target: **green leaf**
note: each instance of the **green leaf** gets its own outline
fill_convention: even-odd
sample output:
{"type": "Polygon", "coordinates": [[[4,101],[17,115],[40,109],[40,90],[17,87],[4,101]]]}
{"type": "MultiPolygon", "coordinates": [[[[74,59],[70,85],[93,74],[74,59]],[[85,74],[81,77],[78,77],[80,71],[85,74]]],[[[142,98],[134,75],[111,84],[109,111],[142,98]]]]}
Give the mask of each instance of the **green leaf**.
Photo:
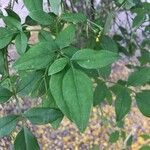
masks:
{"type": "Polygon", "coordinates": [[[68,47],[63,49],[62,48],[61,52],[66,55],[70,58],[74,55],[72,54],[75,54],[78,50],[78,48],[71,46],[68,47]]]}
{"type": "Polygon", "coordinates": [[[0,51],[0,74],[4,74],[5,70],[5,64],[4,59],[4,55],[2,51],[0,51]]]}
{"type": "Polygon", "coordinates": [[[130,135],[130,136],[127,141],[127,146],[131,146],[133,142],[133,135],[130,135]]]}
{"type": "Polygon", "coordinates": [[[136,5],[135,0],[126,0],[125,3],[124,8],[128,10],[132,8],[132,7],[136,5]]]}
{"type": "Polygon", "coordinates": [[[134,13],[141,14],[139,13],[149,14],[150,10],[150,6],[149,2],[142,2],[140,5],[135,7],[131,9],[133,14],[134,13]]]}
{"type": "Polygon", "coordinates": [[[108,50],[114,52],[118,52],[118,47],[115,41],[108,36],[104,35],[106,36],[103,36],[100,42],[100,47],[101,45],[102,49],[108,50]]]}
{"type": "Polygon", "coordinates": [[[117,60],[118,59],[118,55],[119,54],[108,51],[105,50],[97,51],[90,49],[85,49],[81,50],[77,52],[73,55],[72,60],[75,60],[81,67],[89,69],[96,69],[104,67],[111,64],[117,60]]]}
{"type": "Polygon", "coordinates": [[[49,43],[45,42],[41,43],[40,43],[32,47],[17,60],[14,65],[14,68],[18,70],[36,69],[40,69],[45,68],[48,64],[54,60],[55,56],[55,51],[52,49],[54,49],[49,43]]]}
{"type": "Polygon", "coordinates": [[[30,10],[29,16],[34,20],[38,22],[39,24],[44,25],[49,25],[53,24],[53,19],[51,15],[41,10],[32,10],[31,12],[30,10]]]}
{"type": "Polygon", "coordinates": [[[106,97],[108,93],[108,89],[106,85],[103,81],[99,80],[95,89],[94,94],[94,106],[98,105],[105,100],[106,97]]]}
{"type": "Polygon", "coordinates": [[[98,74],[99,72],[99,76],[103,77],[102,78],[106,79],[110,76],[111,72],[111,65],[110,65],[103,67],[97,70],[99,71],[98,74]]]}
{"type": "Polygon", "coordinates": [[[55,129],[57,129],[60,125],[61,121],[62,123],[63,117],[64,116],[60,117],[56,120],[52,122],[51,123],[52,127],[55,129]]]}
{"type": "Polygon", "coordinates": [[[51,12],[52,12],[57,15],[60,13],[61,9],[61,0],[49,0],[51,8],[51,12]]]}
{"type": "Polygon", "coordinates": [[[150,145],[145,145],[143,146],[138,150],[150,150],[150,145]]]}
{"type": "Polygon", "coordinates": [[[33,87],[33,90],[30,95],[33,99],[40,97],[42,97],[45,93],[47,89],[46,86],[49,86],[47,84],[49,80],[47,76],[44,76],[44,71],[43,74],[42,78],[38,81],[37,82],[33,87]]]}
{"type": "Polygon", "coordinates": [[[7,12],[8,16],[9,16],[19,21],[20,23],[21,21],[21,20],[18,14],[15,12],[10,8],[11,9],[7,8],[9,9],[5,9],[7,12]]]}
{"type": "Polygon", "coordinates": [[[137,27],[136,28],[140,27],[145,20],[145,14],[141,13],[142,14],[138,14],[134,19],[133,22],[133,27],[137,27]]]}
{"type": "Polygon", "coordinates": [[[111,91],[116,95],[121,94],[119,93],[123,92],[124,90],[127,91],[129,90],[124,86],[126,85],[122,85],[118,83],[117,82],[114,86],[110,87],[111,91]]]}
{"type": "Polygon", "coordinates": [[[20,75],[20,79],[16,86],[16,91],[19,96],[27,96],[32,95],[32,94],[36,88],[37,91],[37,84],[38,86],[41,81],[43,77],[43,72],[39,71],[32,71],[34,72],[29,72],[22,75],[20,75]]]}
{"type": "Polygon", "coordinates": [[[80,23],[85,22],[87,18],[86,17],[83,13],[66,13],[61,15],[61,19],[68,22],[76,23],[80,23]]]}
{"type": "MultiPolygon", "coordinates": [[[[45,107],[54,108],[58,109],[58,107],[49,89],[48,91],[45,98],[43,99],[42,106],[45,107]]],[[[52,127],[55,129],[57,129],[59,126],[63,118],[63,117],[64,116],[60,117],[56,120],[52,122],[51,123],[52,127]]]]}
{"type": "Polygon", "coordinates": [[[115,34],[113,37],[113,39],[117,42],[119,42],[123,40],[123,39],[122,35],[118,34],[115,34]]]}
{"type": "Polygon", "coordinates": [[[75,29],[74,25],[71,25],[67,27],[62,31],[60,32],[56,39],[56,43],[58,44],[61,49],[67,47],[68,46],[74,41],[75,37],[75,29]]]}
{"type": "Polygon", "coordinates": [[[56,103],[59,108],[63,113],[64,114],[70,119],[70,114],[69,109],[64,99],[62,89],[62,83],[65,71],[61,71],[63,72],[60,72],[51,76],[50,83],[49,82],[50,86],[50,89],[53,97],[56,103]]]}
{"type": "Polygon", "coordinates": [[[40,42],[47,42],[53,47],[58,47],[51,34],[49,31],[45,31],[43,30],[39,32],[38,37],[40,42]]]}
{"type": "Polygon", "coordinates": [[[44,107],[48,108],[46,107],[51,108],[57,108],[58,110],[58,106],[57,106],[55,101],[50,91],[51,90],[48,90],[42,102],[42,107],[44,107]]]}
{"type": "Polygon", "coordinates": [[[112,94],[110,90],[107,91],[106,101],[107,101],[109,105],[112,105],[113,101],[112,94]]]}
{"type": "Polygon", "coordinates": [[[25,20],[25,24],[29,25],[30,26],[37,26],[39,24],[29,16],[27,16],[25,20]]]}
{"type": "MultiPolygon", "coordinates": [[[[116,122],[116,126],[120,128],[121,129],[125,128],[124,127],[125,122],[124,124],[125,121],[123,120],[116,122]]],[[[125,135],[126,137],[125,132],[125,131],[121,131],[121,136],[125,141],[125,135]]]]}
{"type": "Polygon", "coordinates": [[[0,138],[1,138],[10,134],[16,127],[17,123],[19,120],[19,116],[17,115],[10,115],[0,118],[0,138]]]}
{"type": "MultiPolygon", "coordinates": [[[[148,49],[146,48],[150,47],[150,40],[147,36],[147,38],[144,38],[141,44],[142,48],[142,53],[144,51],[149,52],[147,51],[148,49]]],[[[150,52],[149,53],[150,55],[150,52]]]]}
{"type": "Polygon", "coordinates": [[[77,64],[75,62],[74,64],[75,68],[80,70],[87,74],[90,78],[96,78],[100,75],[98,75],[98,71],[95,69],[87,69],[83,68],[77,64]]]}
{"type": "Polygon", "coordinates": [[[149,82],[150,80],[150,68],[146,67],[144,68],[143,68],[134,72],[129,76],[128,81],[128,85],[137,86],[143,85],[149,82]]]}
{"type": "Polygon", "coordinates": [[[55,121],[59,118],[62,118],[63,115],[60,110],[51,108],[42,108],[44,107],[39,108],[35,107],[37,108],[33,108],[24,113],[24,116],[30,120],[31,122],[31,123],[40,125],[47,124],[51,122],[55,121]]]}
{"type": "Polygon", "coordinates": [[[119,137],[119,131],[114,131],[114,132],[110,134],[109,141],[111,143],[116,143],[118,141],[119,137]]]}
{"type": "Polygon", "coordinates": [[[93,90],[92,83],[90,79],[87,75],[80,71],[73,68],[72,68],[68,70],[63,79],[63,83],[62,87],[64,99],[69,109],[69,110],[71,117],[71,118],[77,126],[82,133],[86,128],[88,123],[88,122],[93,102],[93,90]]]}
{"type": "Polygon", "coordinates": [[[23,0],[26,7],[29,11],[38,10],[43,10],[43,0],[23,0]]]}
{"type": "Polygon", "coordinates": [[[1,86],[0,87],[0,103],[5,103],[6,102],[12,97],[13,93],[7,89],[1,86]]]}
{"type": "Polygon", "coordinates": [[[38,142],[36,138],[28,129],[24,127],[18,134],[15,140],[14,145],[14,150],[40,150],[40,148],[38,142]]]}
{"type": "Polygon", "coordinates": [[[150,95],[150,91],[146,90],[147,91],[142,91],[141,93],[137,93],[136,98],[136,102],[139,109],[144,116],[149,117],[150,117],[150,108],[149,110],[150,106],[150,99],[149,101],[150,95]]]}
{"type": "Polygon", "coordinates": [[[48,73],[48,75],[52,75],[57,73],[64,69],[68,62],[68,59],[66,58],[60,58],[54,61],[54,62],[50,67],[48,73]]]}
{"type": "Polygon", "coordinates": [[[28,39],[25,33],[23,32],[20,33],[16,36],[15,43],[18,54],[23,55],[21,54],[25,53],[27,46],[28,39]]]}
{"type": "Polygon", "coordinates": [[[118,94],[117,92],[115,103],[116,120],[119,121],[120,121],[124,118],[126,114],[128,114],[131,108],[131,102],[132,102],[129,91],[125,88],[121,88],[120,86],[120,90],[118,94]]]}
{"type": "Polygon", "coordinates": [[[149,140],[150,139],[150,135],[148,134],[143,134],[139,136],[141,137],[145,140],[149,140]]]}
{"type": "Polygon", "coordinates": [[[116,1],[120,4],[121,4],[125,1],[123,0],[114,0],[116,1]]]}
{"type": "Polygon", "coordinates": [[[103,31],[104,36],[105,35],[108,34],[111,28],[113,22],[114,14],[115,13],[111,12],[109,13],[108,13],[105,24],[103,31]]]}
{"type": "Polygon", "coordinates": [[[147,63],[150,63],[150,52],[146,51],[141,51],[141,57],[138,58],[141,64],[143,65],[147,63]]]}
{"type": "Polygon", "coordinates": [[[40,42],[48,42],[52,44],[53,42],[54,44],[54,40],[50,32],[48,31],[46,31],[42,30],[41,32],[40,30],[38,37],[40,42]]]}
{"type": "Polygon", "coordinates": [[[10,30],[11,29],[3,28],[1,26],[0,31],[0,49],[4,48],[5,47],[9,44],[12,39],[14,35],[14,31],[10,30]]]}
{"type": "Polygon", "coordinates": [[[7,27],[11,29],[18,30],[22,31],[22,27],[21,22],[14,18],[10,16],[5,16],[7,17],[2,17],[3,20],[7,27]]]}
{"type": "Polygon", "coordinates": [[[150,26],[146,26],[145,29],[146,32],[150,33],[150,26]]]}

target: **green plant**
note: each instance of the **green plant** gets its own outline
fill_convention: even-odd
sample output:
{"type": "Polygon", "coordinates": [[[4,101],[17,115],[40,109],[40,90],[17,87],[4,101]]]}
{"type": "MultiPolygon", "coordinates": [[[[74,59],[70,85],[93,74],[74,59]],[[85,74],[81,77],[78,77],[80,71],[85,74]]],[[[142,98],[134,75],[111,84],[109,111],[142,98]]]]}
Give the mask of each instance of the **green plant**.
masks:
{"type": "MultiPolygon", "coordinates": [[[[87,17],[84,12],[74,12],[74,9],[67,8],[65,3],[60,0],[49,0],[48,2],[51,6],[51,11],[47,12],[43,11],[43,0],[24,0],[24,3],[29,12],[29,16],[27,16],[25,23],[22,25],[19,16],[14,12],[12,8],[7,9],[8,16],[0,15],[7,26],[0,28],[0,73],[2,76],[0,82],[0,103],[5,103],[9,101],[11,97],[15,98],[19,110],[18,114],[10,114],[0,118],[0,138],[10,134],[15,129],[18,122],[21,122],[22,129],[18,134],[14,143],[14,150],[21,149],[21,142],[24,149],[39,149],[36,139],[26,127],[26,120],[28,120],[33,124],[38,124],[38,125],[50,123],[57,128],[65,115],[69,120],[75,124],[82,133],[86,129],[92,107],[99,105],[105,101],[113,106],[112,94],[116,97],[114,106],[116,114],[116,125],[122,122],[124,118],[130,111],[132,101],[136,100],[137,106],[144,116],[150,117],[150,90],[143,90],[137,91],[135,87],[140,87],[150,83],[150,67],[146,65],[150,62],[150,54],[148,50],[149,43],[149,39],[144,40],[141,44],[137,43],[134,32],[130,33],[124,28],[120,26],[121,35],[116,34],[112,37],[108,36],[111,27],[117,12],[121,9],[130,11],[137,14],[133,21],[132,29],[136,30],[142,25],[145,20],[149,20],[150,7],[149,3],[143,3],[139,1],[129,0],[115,0],[114,2],[117,9],[110,12],[107,16],[104,21],[99,22],[100,19],[95,10],[93,17],[87,17]],[[139,66],[128,65],[127,67],[134,70],[127,81],[119,81],[115,83],[111,87],[106,84],[110,82],[108,79],[111,71],[111,64],[121,58],[120,52],[127,56],[133,56],[138,47],[142,54],[138,58],[141,65],[139,66]],[[29,96],[33,98],[40,97],[43,103],[38,107],[32,108],[25,112],[22,111],[20,104],[20,97],[29,96]],[[17,73],[10,73],[8,46],[15,43],[19,57],[13,64],[13,68],[17,73]],[[30,35],[33,31],[38,31],[38,43],[31,45],[28,43],[30,35]],[[31,29],[30,26],[41,26],[38,30],[31,29]],[[124,41],[127,46],[122,46],[124,41]],[[96,82],[96,88],[94,85],[96,82]]],[[[116,142],[119,138],[119,131],[115,131],[110,137],[110,141],[116,142]]],[[[144,30],[145,34],[149,33],[149,23],[144,30]]],[[[76,1],[72,1],[71,5],[75,5],[76,1]]]]}

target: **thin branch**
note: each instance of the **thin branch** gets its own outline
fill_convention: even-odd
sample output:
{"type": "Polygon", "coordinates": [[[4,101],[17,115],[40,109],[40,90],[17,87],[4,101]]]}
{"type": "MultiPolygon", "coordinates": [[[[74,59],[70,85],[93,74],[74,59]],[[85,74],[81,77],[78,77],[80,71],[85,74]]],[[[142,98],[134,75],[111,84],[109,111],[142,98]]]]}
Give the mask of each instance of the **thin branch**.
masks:
{"type": "Polygon", "coordinates": [[[17,103],[20,115],[22,113],[21,108],[18,97],[17,96],[15,87],[13,85],[9,71],[9,63],[7,57],[8,53],[7,49],[6,49],[4,57],[5,61],[5,67],[7,76],[9,79],[10,83],[9,83],[12,89],[13,95],[17,103]]]}
{"type": "Polygon", "coordinates": [[[95,12],[94,14],[95,10],[94,5],[94,0],[91,0],[90,3],[91,3],[90,6],[91,4],[90,10],[91,16],[91,20],[94,21],[95,19],[95,12]]]}

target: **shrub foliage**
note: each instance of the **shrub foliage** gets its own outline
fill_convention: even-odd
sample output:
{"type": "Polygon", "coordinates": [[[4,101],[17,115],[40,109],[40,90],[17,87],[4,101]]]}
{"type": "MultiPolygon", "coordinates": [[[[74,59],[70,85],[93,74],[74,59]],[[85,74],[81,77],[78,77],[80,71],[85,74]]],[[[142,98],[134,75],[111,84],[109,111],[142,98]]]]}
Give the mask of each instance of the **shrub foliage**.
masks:
{"type": "MultiPolygon", "coordinates": [[[[51,8],[47,12],[43,10],[43,0],[24,0],[24,4],[30,13],[26,18],[25,23],[22,24],[19,17],[13,10],[13,5],[6,9],[7,15],[0,15],[5,24],[5,27],[0,27],[0,72],[1,76],[0,85],[0,104],[6,103],[11,100],[15,99],[19,110],[17,114],[9,114],[0,118],[0,138],[9,135],[14,131],[19,121],[22,127],[15,140],[14,145],[14,150],[27,149],[39,149],[38,143],[35,137],[26,126],[26,121],[29,120],[32,124],[41,125],[50,123],[54,128],[58,127],[64,116],[76,125],[80,132],[84,132],[87,126],[92,107],[102,107],[102,104],[107,104],[115,106],[116,118],[116,126],[124,121],[125,116],[131,111],[131,104],[136,102],[137,106],[142,114],[147,117],[150,117],[150,90],[143,90],[140,88],[150,83],[150,69],[149,65],[150,61],[149,42],[148,35],[150,31],[149,25],[150,5],[148,2],[142,2],[139,0],[114,0],[113,3],[114,6],[110,12],[103,17],[92,7],[91,13],[95,13],[90,15],[84,11],[79,10],[74,8],[78,4],[77,0],[71,2],[71,9],[64,1],[58,0],[48,0],[48,4],[51,8]],[[132,72],[127,81],[122,81],[114,82],[112,86],[109,85],[109,76],[111,72],[111,65],[118,60],[125,56],[129,58],[135,55],[137,50],[141,53],[137,58],[140,64],[135,66],[129,63],[127,66],[132,72]],[[130,31],[119,25],[118,27],[119,32],[110,37],[111,26],[115,23],[115,18],[119,11],[126,11],[133,15],[133,21],[130,27],[130,31]],[[22,97],[42,98],[42,103],[38,106],[30,109],[24,112],[21,107],[20,102],[22,97]],[[9,45],[15,45],[19,57],[12,62],[9,57],[9,45]],[[32,44],[29,43],[30,34],[38,31],[38,43],[32,44]],[[136,31],[142,28],[143,32],[143,37],[139,43],[137,39],[136,31]]],[[[119,131],[114,131],[110,137],[110,141],[115,142],[119,137],[119,131]]]]}

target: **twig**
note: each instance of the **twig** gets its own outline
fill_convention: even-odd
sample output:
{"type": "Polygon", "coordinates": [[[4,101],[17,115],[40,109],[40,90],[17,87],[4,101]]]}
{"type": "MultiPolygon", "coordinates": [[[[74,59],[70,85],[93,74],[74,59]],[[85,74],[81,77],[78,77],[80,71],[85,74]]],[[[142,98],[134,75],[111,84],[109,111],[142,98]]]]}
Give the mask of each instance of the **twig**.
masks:
{"type": "Polygon", "coordinates": [[[7,57],[8,52],[7,49],[4,56],[5,62],[5,66],[7,77],[9,78],[11,89],[12,87],[12,91],[14,95],[13,95],[17,103],[20,115],[22,113],[21,108],[18,97],[17,96],[15,86],[14,88],[13,84],[11,80],[11,77],[9,71],[9,63],[7,57]]]}
{"type": "Polygon", "coordinates": [[[97,27],[101,30],[103,30],[103,28],[99,25],[88,19],[86,20],[91,24],[92,24],[97,27]]]}

